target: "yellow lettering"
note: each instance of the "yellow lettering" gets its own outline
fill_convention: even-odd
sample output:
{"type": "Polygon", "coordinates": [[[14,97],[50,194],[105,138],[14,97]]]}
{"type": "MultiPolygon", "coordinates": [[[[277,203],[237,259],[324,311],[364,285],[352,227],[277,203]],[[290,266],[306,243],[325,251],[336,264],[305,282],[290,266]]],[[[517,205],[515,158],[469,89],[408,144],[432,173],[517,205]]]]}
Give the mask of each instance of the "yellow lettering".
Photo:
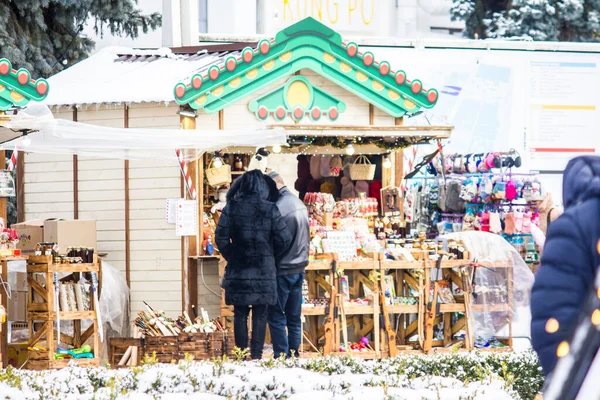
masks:
{"type": "Polygon", "coordinates": [[[331,13],[329,5],[330,1],[328,0],[327,1],[327,11],[329,22],[332,24],[336,24],[338,20],[338,13],[339,5],[337,0],[333,0],[332,4],[333,3],[335,11],[335,18],[332,19],[332,13],[331,13]]]}
{"type": "Polygon", "coordinates": [[[322,10],[323,0],[312,0],[311,8],[311,12],[312,16],[322,22],[322,10]],[[316,15],[315,13],[316,10],[316,15]]]}
{"type": "Polygon", "coordinates": [[[361,14],[362,20],[364,25],[368,25],[373,22],[374,16],[374,10],[375,2],[374,0],[370,0],[371,7],[370,14],[369,18],[367,19],[365,15],[364,3],[369,0],[361,0],[361,14]]]}
{"type": "Polygon", "coordinates": [[[287,14],[289,8],[290,21],[293,22],[294,20],[293,16],[293,12],[291,6],[289,2],[289,0],[283,0],[283,11],[284,9],[283,16],[283,21],[286,22],[287,22],[287,14]]]}
{"type": "Polygon", "coordinates": [[[357,0],[348,0],[348,24],[351,25],[352,23],[352,19],[351,17],[353,12],[356,10],[357,6],[357,0]]]}

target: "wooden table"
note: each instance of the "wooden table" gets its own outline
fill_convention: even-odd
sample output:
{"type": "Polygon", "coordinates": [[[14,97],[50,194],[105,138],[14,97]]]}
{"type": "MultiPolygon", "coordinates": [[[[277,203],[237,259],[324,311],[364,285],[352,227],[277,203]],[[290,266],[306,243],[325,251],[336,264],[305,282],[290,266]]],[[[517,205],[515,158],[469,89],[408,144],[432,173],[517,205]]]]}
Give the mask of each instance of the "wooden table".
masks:
{"type": "MultiPolygon", "coordinates": [[[[5,323],[0,324],[0,368],[6,368],[8,364],[8,321],[10,316],[7,314],[5,323]]],[[[9,261],[27,260],[27,257],[14,257],[0,257],[1,277],[3,282],[8,282],[8,265],[9,261]]],[[[0,289],[0,305],[4,306],[7,313],[8,314],[8,296],[6,292],[6,289],[3,285],[0,289]]]]}

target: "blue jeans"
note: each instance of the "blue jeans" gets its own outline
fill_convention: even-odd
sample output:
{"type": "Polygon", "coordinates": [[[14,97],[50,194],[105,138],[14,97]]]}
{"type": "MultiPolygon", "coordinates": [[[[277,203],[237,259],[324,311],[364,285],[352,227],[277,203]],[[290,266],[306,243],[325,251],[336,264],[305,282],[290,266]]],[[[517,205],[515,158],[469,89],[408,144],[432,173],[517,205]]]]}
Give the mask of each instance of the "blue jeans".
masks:
{"type": "Polygon", "coordinates": [[[304,279],[304,273],[280,276],[277,276],[278,290],[278,304],[268,307],[268,321],[273,347],[274,357],[277,358],[283,354],[289,357],[293,355],[298,356],[302,333],[301,322],[302,298],[302,287],[304,279]]]}

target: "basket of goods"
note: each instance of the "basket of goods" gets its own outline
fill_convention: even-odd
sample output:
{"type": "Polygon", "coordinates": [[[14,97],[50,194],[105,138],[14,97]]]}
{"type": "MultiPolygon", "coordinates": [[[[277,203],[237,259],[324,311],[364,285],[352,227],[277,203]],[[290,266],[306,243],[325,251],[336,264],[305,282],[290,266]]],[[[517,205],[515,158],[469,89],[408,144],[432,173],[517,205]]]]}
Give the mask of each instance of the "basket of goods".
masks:
{"type": "Polygon", "coordinates": [[[231,166],[228,164],[222,162],[219,157],[214,157],[211,161],[205,173],[205,175],[209,185],[215,187],[231,183],[231,166]]]}
{"type": "Polygon", "coordinates": [[[362,155],[357,158],[353,164],[349,166],[350,172],[350,178],[355,181],[360,180],[370,181],[374,179],[376,169],[376,165],[371,163],[369,159],[366,156],[362,155]]]}

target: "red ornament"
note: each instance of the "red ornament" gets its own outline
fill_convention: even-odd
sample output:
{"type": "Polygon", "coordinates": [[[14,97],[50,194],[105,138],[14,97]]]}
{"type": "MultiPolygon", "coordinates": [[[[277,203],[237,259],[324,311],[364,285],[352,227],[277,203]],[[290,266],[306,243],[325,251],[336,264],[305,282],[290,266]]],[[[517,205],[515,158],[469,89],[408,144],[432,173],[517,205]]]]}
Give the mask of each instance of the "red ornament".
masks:
{"type": "Polygon", "coordinates": [[[277,119],[281,120],[285,118],[286,112],[283,106],[278,106],[275,113],[277,119]]]}
{"type": "Polygon", "coordinates": [[[38,81],[36,84],[36,90],[38,94],[43,95],[47,92],[48,86],[46,82],[44,81],[38,81]]]}
{"type": "Polygon", "coordinates": [[[374,61],[374,56],[372,53],[368,52],[366,52],[363,56],[363,61],[364,65],[368,67],[372,65],[374,61]]]}
{"type": "Polygon", "coordinates": [[[401,71],[398,71],[395,76],[395,80],[398,85],[403,85],[406,81],[406,76],[405,72],[401,71]]]}
{"type": "Polygon", "coordinates": [[[386,75],[390,72],[390,64],[384,61],[380,64],[379,69],[380,74],[385,76],[386,75]]]}
{"type": "Polygon", "coordinates": [[[250,48],[248,47],[243,50],[242,55],[243,60],[245,63],[249,63],[252,61],[253,57],[253,50],[250,48]]]}
{"type": "Polygon", "coordinates": [[[355,57],[358,52],[358,45],[355,43],[351,42],[346,46],[347,54],[351,57],[355,57]]]}
{"type": "Polygon", "coordinates": [[[414,80],[411,85],[411,91],[416,94],[420,92],[422,88],[422,85],[420,81],[416,80],[414,80]]]}
{"type": "Polygon", "coordinates": [[[235,69],[237,64],[235,58],[231,57],[226,62],[226,69],[231,72],[232,71],[235,69]]]}
{"type": "Polygon", "coordinates": [[[295,119],[300,120],[304,116],[304,112],[302,108],[300,107],[296,107],[293,112],[294,114],[295,119]]]}
{"type": "Polygon", "coordinates": [[[195,75],[192,79],[192,84],[193,88],[197,90],[198,89],[201,87],[202,83],[202,77],[198,75],[195,75]]]}
{"type": "Polygon", "coordinates": [[[183,84],[179,84],[176,86],[175,93],[178,98],[179,98],[183,97],[185,93],[185,88],[183,84]]]}
{"type": "Polygon", "coordinates": [[[216,66],[214,66],[209,69],[209,76],[211,80],[217,80],[220,72],[218,67],[216,66]]]}
{"type": "Polygon", "coordinates": [[[268,116],[268,111],[266,107],[264,106],[260,106],[258,110],[258,117],[263,120],[267,118],[268,116]]]}
{"type": "Polygon", "coordinates": [[[320,107],[314,107],[311,111],[311,116],[314,120],[318,120],[321,116],[321,110],[318,108],[320,107]]]}
{"type": "Polygon", "coordinates": [[[4,60],[0,62],[0,74],[5,75],[7,75],[10,71],[11,67],[10,63],[6,60],[4,60]]]}
{"type": "Polygon", "coordinates": [[[331,107],[328,112],[328,115],[331,120],[334,120],[338,118],[339,112],[338,114],[338,109],[335,107],[331,107]]]}
{"type": "Polygon", "coordinates": [[[430,103],[435,103],[437,99],[438,95],[437,91],[430,89],[427,94],[427,98],[430,103]]]}
{"type": "Polygon", "coordinates": [[[17,74],[17,79],[19,84],[21,85],[25,85],[28,83],[29,79],[29,74],[24,70],[20,70],[17,74]]]}
{"type": "Polygon", "coordinates": [[[261,53],[262,54],[264,55],[268,53],[270,49],[270,43],[268,40],[264,40],[259,43],[259,49],[261,53]]]}

